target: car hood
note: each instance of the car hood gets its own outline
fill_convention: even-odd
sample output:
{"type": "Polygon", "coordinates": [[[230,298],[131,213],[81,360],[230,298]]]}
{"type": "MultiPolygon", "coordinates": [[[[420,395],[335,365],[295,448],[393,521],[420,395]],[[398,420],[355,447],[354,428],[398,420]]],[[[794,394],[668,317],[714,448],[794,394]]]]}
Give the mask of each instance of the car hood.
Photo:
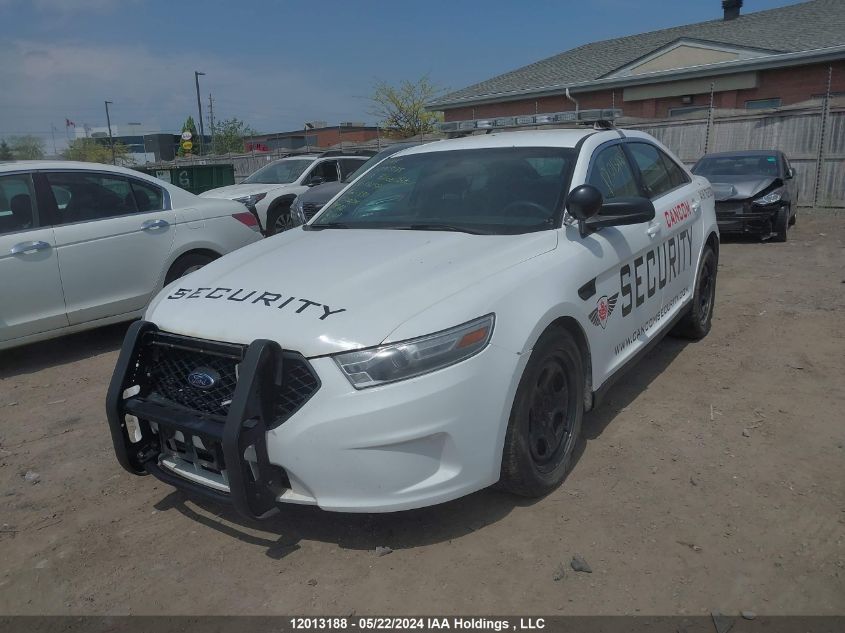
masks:
{"type": "MultiPolygon", "coordinates": [[[[169,285],[157,296],[147,311],[147,319],[166,331],[204,339],[247,344],[256,339],[269,339],[309,357],[378,345],[398,327],[427,308],[503,270],[556,248],[558,235],[554,230],[507,236],[475,235],[453,232],[345,229],[310,231],[292,230],[236,251],[169,285]]],[[[485,305],[478,314],[455,314],[455,325],[484,314],[485,305]]]]}
{"type": "Polygon", "coordinates": [[[716,175],[708,177],[712,187],[716,201],[744,199],[752,197],[766,189],[779,180],[779,178],[763,176],[731,176],[716,175]]]}
{"type": "Polygon", "coordinates": [[[262,193],[274,190],[289,185],[279,184],[255,183],[253,184],[239,184],[222,187],[206,191],[200,194],[201,197],[213,198],[232,199],[254,194],[262,193]]]}
{"type": "Polygon", "coordinates": [[[339,192],[346,187],[349,183],[339,182],[331,182],[318,185],[301,194],[302,204],[309,204],[324,205],[339,192]]]}

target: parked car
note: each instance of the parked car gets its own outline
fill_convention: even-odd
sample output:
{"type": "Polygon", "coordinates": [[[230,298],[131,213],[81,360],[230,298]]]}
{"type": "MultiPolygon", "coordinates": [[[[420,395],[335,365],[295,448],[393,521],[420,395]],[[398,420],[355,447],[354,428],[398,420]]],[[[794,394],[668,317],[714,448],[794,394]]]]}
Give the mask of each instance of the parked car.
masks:
{"type": "Polygon", "coordinates": [[[0,349],[6,348],[141,316],[150,299],[166,284],[199,268],[222,255],[260,239],[255,218],[240,205],[222,201],[204,200],[179,188],[132,170],[92,163],[37,161],[0,163],[0,285],[3,289],[3,300],[0,304],[0,349]]]}
{"type": "Polygon", "coordinates": [[[341,181],[328,182],[312,187],[296,197],[291,207],[291,215],[292,225],[296,226],[304,224],[311,219],[321,210],[323,206],[351,182],[359,174],[365,171],[386,158],[400,151],[419,144],[420,143],[395,143],[379,151],[368,160],[349,173],[341,181]]]}
{"type": "Polygon", "coordinates": [[[240,202],[256,213],[262,231],[267,235],[272,235],[294,227],[290,207],[296,197],[312,187],[329,182],[339,182],[369,159],[370,155],[339,155],[335,152],[321,154],[293,156],[274,161],[256,171],[239,184],[209,190],[200,195],[205,198],[221,198],[240,202]]]}
{"type": "Polygon", "coordinates": [[[772,238],[776,241],[787,242],[787,229],[796,222],[798,193],[795,172],[782,152],[773,150],[709,153],[698,161],[692,170],[694,174],[705,177],[710,181],[714,192],[717,219],[721,233],[741,233],[758,235],[762,238],[772,238]]]}
{"type": "Polygon", "coordinates": [[[572,465],[584,411],[594,406],[614,380],[670,330],[693,339],[707,335],[714,310],[719,238],[710,183],[693,175],[662,145],[643,132],[581,129],[493,133],[423,145],[398,152],[360,176],[305,227],[247,247],[166,288],[127,334],[107,396],[108,420],[118,461],[132,474],[149,473],[178,488],[234,505],[245,516],[264,517],[284,503],[312,504],[333,511],[386,512],[442,503],[498,482],[517,495],[540,496],[560,485],[572,465]]]}

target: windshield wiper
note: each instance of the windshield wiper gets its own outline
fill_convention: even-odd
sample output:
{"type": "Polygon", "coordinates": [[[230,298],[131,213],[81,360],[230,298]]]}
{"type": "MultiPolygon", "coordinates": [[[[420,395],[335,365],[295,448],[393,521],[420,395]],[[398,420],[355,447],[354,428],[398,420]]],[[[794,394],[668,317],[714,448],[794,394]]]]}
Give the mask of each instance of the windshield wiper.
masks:
{"type": "Polygon", "coordinates": [[[307,224],[303,226],[303,230],[311,230],[334,229],[350,229],[349,225],[343,223],[337,222],[327,222],[329,223],[307,224]]]}
{"type": "Polygon", "coordinates": [[[396,229],[401,230],[443,231],[447,231],[460,232],[478,235],[487,233],[479,230],[454,225],[437,223],[427,223],[425,224],[412,224],[405,226],[397,226],[396,229]]]}

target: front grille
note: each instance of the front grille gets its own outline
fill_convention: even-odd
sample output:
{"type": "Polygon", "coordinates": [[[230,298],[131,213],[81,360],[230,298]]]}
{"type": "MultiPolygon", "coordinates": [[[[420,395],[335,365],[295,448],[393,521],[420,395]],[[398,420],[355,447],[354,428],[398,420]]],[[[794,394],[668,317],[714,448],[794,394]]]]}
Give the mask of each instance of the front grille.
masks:
{"type": "MultiPolygon", "coordinates": [[[[140,360],[150,390],[149,397],[165,401],[224,420],[228,412],[238,380],[238,367],[246,351],[246,346],[218,343],[163,333],[155,333],[150,335],[140,360]],[[210,388],[204,389],[193,385],[187,380],[190,374],[197,371],[214,376],[215,384],[210,388]]],[[[297,352],[284,351],[282,386],[276,395],[276,418],[274,426],[283,422],[295,413],[320,388],[320,383],[309,362],[297,352]]]]}
{"type": "Polygon", "coordinates": [[[322,204],[310,203],[304,203],[303,206],[303,212],[305,216],[306,220],[310,220],[320,211],[323,206],[322,204]]]}

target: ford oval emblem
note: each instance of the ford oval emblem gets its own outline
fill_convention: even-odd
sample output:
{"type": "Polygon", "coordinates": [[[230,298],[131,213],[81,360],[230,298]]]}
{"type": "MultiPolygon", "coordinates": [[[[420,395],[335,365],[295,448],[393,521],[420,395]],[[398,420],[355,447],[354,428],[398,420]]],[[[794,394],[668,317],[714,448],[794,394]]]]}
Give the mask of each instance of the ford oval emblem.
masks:
{"type": "Polygon", "coordinates": [[[220,377],[219,373],[207,367],[200,367],[191,372],[187,377],[187,380],[190,385],[196,388],[206,390],[211,389],[219,381],[220,377]]]}

